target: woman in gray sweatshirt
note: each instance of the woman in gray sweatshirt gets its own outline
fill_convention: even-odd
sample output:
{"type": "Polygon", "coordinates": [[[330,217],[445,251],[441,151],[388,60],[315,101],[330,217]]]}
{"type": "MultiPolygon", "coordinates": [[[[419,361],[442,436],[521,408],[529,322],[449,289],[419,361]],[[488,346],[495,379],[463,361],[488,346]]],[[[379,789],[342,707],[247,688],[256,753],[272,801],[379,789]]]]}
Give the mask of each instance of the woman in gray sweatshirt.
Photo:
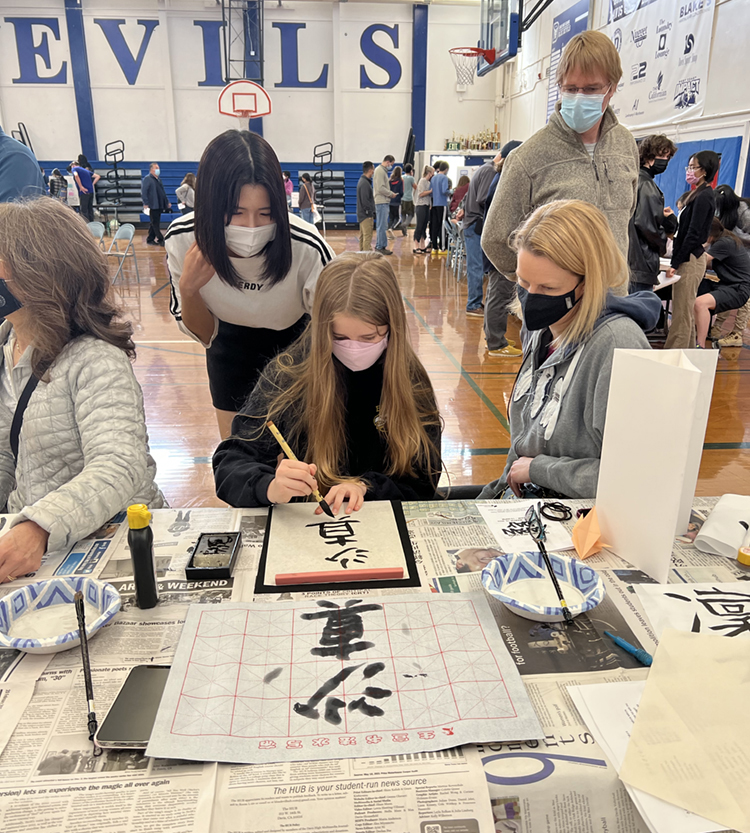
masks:
{"type": "Polygon", "coordinates": [[[605,216],[596,207],[578,200],[561,200],[538,208],[513,235],[517,255],[518,298],[527,335],[524,356],[509,404],[511,447],[502,476],[484,488],[479,498],[518,497],[557,496],[572,498],[594,498],[596,493],[613,355],[616,348],[650,348],[644,332],[656,325],[661,303],[653,292],[638,292],[624,298],[613,295],[609,290],[621,284],[627,274],[627,263],[617,246],[605,216]]]}

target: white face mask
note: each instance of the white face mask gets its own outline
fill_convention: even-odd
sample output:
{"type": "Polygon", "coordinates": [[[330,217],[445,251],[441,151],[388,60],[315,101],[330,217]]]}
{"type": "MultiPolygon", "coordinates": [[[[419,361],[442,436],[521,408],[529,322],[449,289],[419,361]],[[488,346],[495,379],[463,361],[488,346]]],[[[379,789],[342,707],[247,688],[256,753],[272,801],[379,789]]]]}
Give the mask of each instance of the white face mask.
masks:
{"type": "Polygon", "coordinates": [[[268,243],[275,239],[276,233],[276,223],[255,227],[249,227],[238,225],[229,225],[225,227],[225,239],[228,247],[237,257],[251,257],[260,253],[268,243]]]}

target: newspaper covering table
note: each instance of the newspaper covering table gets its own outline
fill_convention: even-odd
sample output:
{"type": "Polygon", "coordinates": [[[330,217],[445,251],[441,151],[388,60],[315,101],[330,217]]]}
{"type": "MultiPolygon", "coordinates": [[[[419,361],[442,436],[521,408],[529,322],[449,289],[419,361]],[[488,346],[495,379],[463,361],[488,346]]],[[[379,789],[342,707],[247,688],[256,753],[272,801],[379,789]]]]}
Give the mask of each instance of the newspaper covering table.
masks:
{"type": "MultiPolygon", "coordinates": [[[[91,763],[79,652],[74,649],[50,658],[0,650],[0,689],[20,692],[11,699],[0,694],[0,719],[15,726],[0,757],[0,829],[5,833],[26,833],[46,829],[61,833],[80,833],[82,816],[88,833],[202,832],[315,830],[378,833],[427,830],[530,833],[647,832],[645,824],[566,693],[566,686],[645,678],[646,672],[615,647],[601,648],[599,630],[613,615],[634,641],[651,651],[657,643],[634,588],[652,580],[606,551],[587,560],[604,578],[608,606],[585,624],[595,648],[582,650],[577,633],[563,640],[554,626],[539,629],[492,603],[491,610],[545,731],[543,740],[488,744],[409,756],[388,756],[247,766],[200,764],[145,759],[137,753],[110,753],[91,763]],[[26,708],[21,705],[30,684],[35,688],[26,708]]],[[[158,529],[174,527],[158,549],[162,598],[156,610],[142,612],[128,603],[132,591],[122,517],[71,551],[86,557],[54,556],[40,578],[60,570],[84,570],[95,561],[93,575],[109,576],[129,605],[91,642],[96,708],[103,715],[130,667],[142,663],[170,663],[190,602],[253,601],[253,587],[265,526],[264,510],[174,510],[157,510],[158,529]],[[242,530],[243,548],[233,579],[215,586],[185,582],[181,569],[204,522],[242,530]]],[[[404,503],[405,517],[425,593],[480,591],[481,555],[470,551],[500,548],[472,501],[404,503]]],[[[691,541],[717,499],[696,498],[690,531],[675,543],[669,581],[674,584],[747,581],[750,576],[728,560],[698,552],[691,541]]],[[[322,598],[320,592],[278,595],[281,600],[322,598]]],[[[367,598],[388,597],[387,589],[357,594],[367,598]]],[[[568,501],[573,511],[592,502],[568,501]]],[[[324,594],[333,600],[342,596],[335,591],[324,594]]],[[[16,584],[0,588],[4,596],[16,584]]]]}

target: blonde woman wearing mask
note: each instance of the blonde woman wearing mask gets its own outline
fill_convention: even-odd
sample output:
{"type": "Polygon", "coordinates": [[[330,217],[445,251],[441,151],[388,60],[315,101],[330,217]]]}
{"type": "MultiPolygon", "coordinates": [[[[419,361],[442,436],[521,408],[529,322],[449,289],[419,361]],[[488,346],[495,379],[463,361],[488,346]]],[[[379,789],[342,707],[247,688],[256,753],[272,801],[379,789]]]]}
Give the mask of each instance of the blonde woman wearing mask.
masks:
{"type": "Polygon", "coordinates": [[[301,338],[267,367],[243,409],[232,424],[232,436],[219,445],[212,460],[218,496],[234,507],[263,506],[307,497],[318,487],[336,514],[347,501],[346,513],[360,509],[365,499],[433,499],[440,474],[440,419],[429,377],[411,347],[402,297],[394,271],[382,255],[353,253],[336,258],[320,275],[310,325],[301,338]],[[278,460],[280,448],[264,424],[273,419],[300,461],[278,460]]]}
{"type": "Polygon", "coordinates": [[[502,477],[485,487],[480,498],[496,498],[509,491],[517,497],[553,496],[573,498],[594,498],[596,490],[613,355],[616,348],[650,349],[644,332],[656,325],[661,304],[654,292],[639,292],[622,298],[611,293],[628,277],[627,263],[615,243],[607,218],[591,204],[572,199],[550,203],[537,209],[514,234],[513,245],[517,258],[519,312],[530,335],[525,345],[524,357],[509,404],[511,448],[502,477]]]}

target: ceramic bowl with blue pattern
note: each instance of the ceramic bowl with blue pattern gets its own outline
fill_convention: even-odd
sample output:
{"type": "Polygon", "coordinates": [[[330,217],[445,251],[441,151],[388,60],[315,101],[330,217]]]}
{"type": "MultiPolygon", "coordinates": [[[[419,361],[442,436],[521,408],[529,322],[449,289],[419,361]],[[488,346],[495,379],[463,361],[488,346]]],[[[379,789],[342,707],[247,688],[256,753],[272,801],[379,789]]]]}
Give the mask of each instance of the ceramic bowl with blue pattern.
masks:
{"type": "Polygon", "coordinates": [[[79,590],[83,593],[86,631],[89,638],[111,621],[120,608],[120,595],[111,584],[87,577],[59,577],[24,586],[0,600],[0,648],[13,649],[31,653],[55,653],[80,645],[80,636],[74,604],[74,595],[79,590]]]}
{"type": "MultiPolygon", "coordinates": [[[[537,552],[521,552],[502,555],[490,562],[482,571],[482,582],[485,589],[513,612],[525,618],[541,622],[564,621],[563,611],[541,553],[537,552]]],[[[589,611],[598,605],[605,596],[604,584],[597,572],[580,560],[556,553],[549,553],[549,558],[567,604],[573,616],[589,611]]]]}

